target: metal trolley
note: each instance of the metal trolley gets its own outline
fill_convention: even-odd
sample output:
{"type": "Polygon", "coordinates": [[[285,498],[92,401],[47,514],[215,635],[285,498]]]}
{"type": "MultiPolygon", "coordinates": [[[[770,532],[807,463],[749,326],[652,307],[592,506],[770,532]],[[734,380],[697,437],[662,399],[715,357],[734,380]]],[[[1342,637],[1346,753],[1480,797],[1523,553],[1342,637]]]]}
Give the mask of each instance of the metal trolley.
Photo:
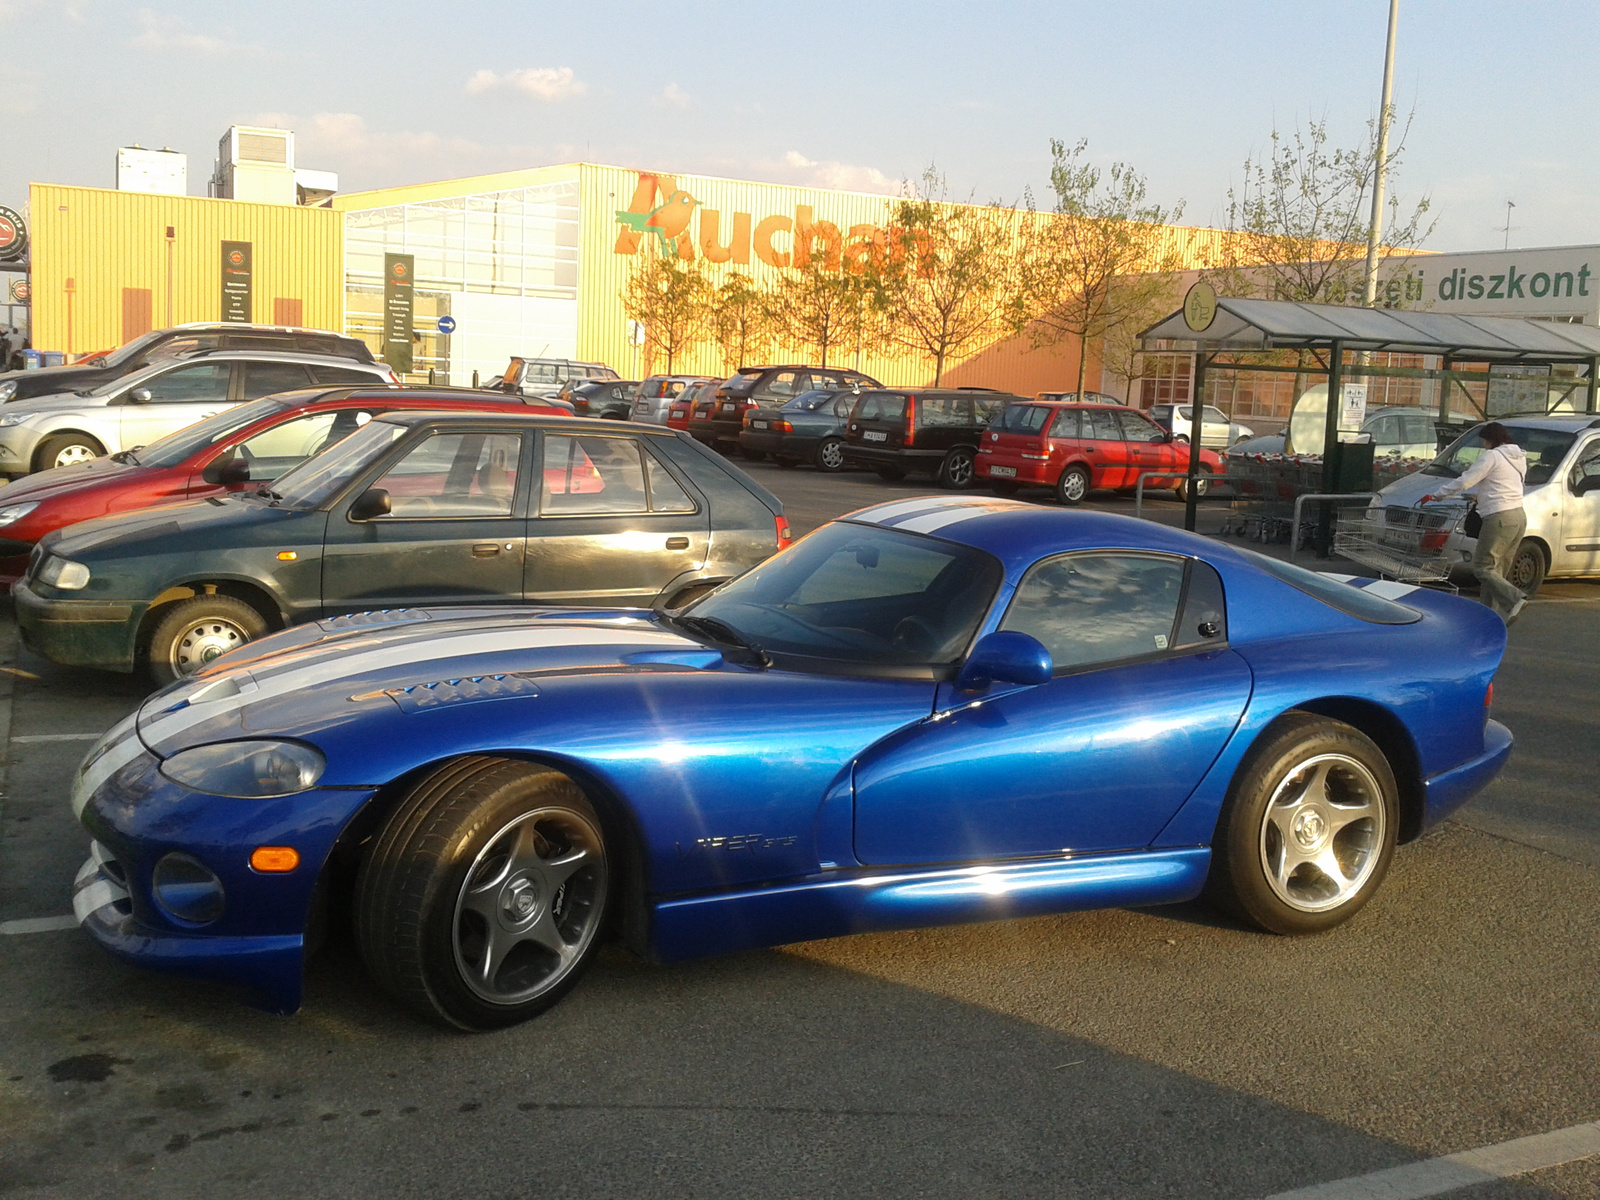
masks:
{"type": "Polygon", "coordinates": [[[1394,505],[1341,510],[1335,522],[1334,552],[1383,576],[1400,582],[1442,584],[1448,587],[1452,563],[1448,550],[1449,537],[1466,516],[1471,501],[1454,501],[1415,506],[1394,505]]]}

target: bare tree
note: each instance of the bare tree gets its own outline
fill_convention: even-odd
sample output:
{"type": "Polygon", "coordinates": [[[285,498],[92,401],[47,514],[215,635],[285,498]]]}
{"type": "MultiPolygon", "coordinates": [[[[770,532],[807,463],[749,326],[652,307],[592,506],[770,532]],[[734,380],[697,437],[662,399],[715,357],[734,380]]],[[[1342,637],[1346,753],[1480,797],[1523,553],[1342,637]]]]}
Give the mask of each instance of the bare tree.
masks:
{"type": "Polygon", "coordinates": [[[694,266],[654,254],[646,254],[637,258],[622,295],[626,315],[644,326],[647,343],[666,355],[666,373],[671,375],[677,361],[707,337],[711,313],[712,288],[705,276],[694,266]]]}
{"type": "Polygon", "coordinates": [[[860,276],[814,259],[811,264],[785,274],[767,295],[766,313],[777,339],[814,348],[819,353],[819,366],[827,366],[830,350],[854,344],[861,330],[866,308],[866,288],[860,276]]]}
{"type": "Polygon", "coordinates": [[[756,358],[765,357],[772,340],[771,324],[768,316],[768,296],[747,275],[733,271],[714,292],[711,299],[711,323],[713,333],[723,352],[725,368],[732,371],[756,358]]]}
{"type": "Polygon", "coordinates": [[[1052,140],[1052,188],[1055,194],[1054,218],[1031,223],[1022,267],[1029,322],[1026,327],[1035,346],[1051,345],[1071,337],[1079,346],[1077,392],[1084,390],[1089,347],[1149,314],[1156,297],[1171,289],[1170,275],[1181,265],[1178,246],[1164,228],[1181,218],[1182,201],[1169,209],[1146,201],[1147,180],[1126,163],[1114,163],[1106,172],[1086,161],[1086,139],[1069,148],[1061,141],[1052,140]]]}
{"type": "Polygon", "coordinates": [[[948,201],[946,179],[930,164],[917,195],[895,203],[885,247],[866,262],[866,279],[885,339],[925,357],[934,365],[934,386],[940,385],[947,364],[1014,330],[1020,319],[1022,299],[1016,250],[1021,216],[1016,210],[999,206],[953,205],[948,201]]]}
{"type": "MultiPolygon", "coordinates": [[[[1107,331],[1103,339],[1101,361],[1104,370],[1114,377],[1124,381],[1130,394],[1132,382],[1142,377],[1143,351],[1140,335],[1142,331],[1174,311],[1181,302],[1180,284],[1182,276],[1172,273],[1161,273],[1148,279],[1150,286],[1139,289],[1144,297],[1143,310],[1130,310],[1126,319],[1107,331]]],[[[1124,398],[1130,403],[1135,402],[1135,397],[1128,393],[1124,398]]]]}

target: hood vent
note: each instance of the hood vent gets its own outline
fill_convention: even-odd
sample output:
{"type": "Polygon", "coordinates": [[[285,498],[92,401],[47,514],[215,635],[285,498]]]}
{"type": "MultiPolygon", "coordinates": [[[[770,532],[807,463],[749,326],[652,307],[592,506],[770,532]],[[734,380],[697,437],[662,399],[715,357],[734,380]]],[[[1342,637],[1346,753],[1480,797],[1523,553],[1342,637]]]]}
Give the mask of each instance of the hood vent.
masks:
{"type": "Polygon", "coordinates": [[[426,621],[431,619],[430,613],[422,609],[395,609],[363,612],[339,616],[317,622],[318,628],[329,632],[426,621]]]}
{"type": "Polygon", "coordinates": [[[500,674],[439,681],[353,696],[351,700],[358,702],[387,695],[403,712],[416,713],[458,704],[539,695],[539,687],[530,679],[520,674],[500,674]]]}

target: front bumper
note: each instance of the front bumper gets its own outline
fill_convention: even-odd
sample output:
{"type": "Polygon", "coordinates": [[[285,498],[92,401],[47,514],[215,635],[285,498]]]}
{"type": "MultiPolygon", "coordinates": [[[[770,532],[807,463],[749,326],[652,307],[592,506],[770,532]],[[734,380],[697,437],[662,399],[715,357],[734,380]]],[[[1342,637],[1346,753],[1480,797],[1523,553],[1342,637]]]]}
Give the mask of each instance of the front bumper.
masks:
{"type": "Polygon", "coordinates": [[[124,603],[85,599],[49,599],[38,595],[20,579],[11,586],[21,639],[28,649],[60,664],[130,672],[134,669],[137,631],[148,605],[144,603],[124,603]]]}
{"type": "Polygon", "coordinates": [[[17,426],[0,431],[0,475],[25,475],[30,473],[33,454],[41,438],[32,431],[17,426]]]}
{"type": "Polygon", "coordinates": [[[80,818],[95,841],[75,885],[74,910],[84,928],[112,955],[137,966],[242,987],[260,1007],[287,1014],[300,1006],[305,939],[320,876],[340,833],[373,793],[373,788],[323,788],[290,797],[257,801],[222,798],[194,792],[161,776],[154,754],[130,747],[122,763],[86,798],[80,818]],[[170,916],[154,896],[151,881],[157,862],[174,851],[192,857],[217,875],[224,895],[223,915],[201,927],[170,916]],[[292,872],[264,875],[248,865],[256,845],[290,845],[300,852],[300,865],[292,872]]]}

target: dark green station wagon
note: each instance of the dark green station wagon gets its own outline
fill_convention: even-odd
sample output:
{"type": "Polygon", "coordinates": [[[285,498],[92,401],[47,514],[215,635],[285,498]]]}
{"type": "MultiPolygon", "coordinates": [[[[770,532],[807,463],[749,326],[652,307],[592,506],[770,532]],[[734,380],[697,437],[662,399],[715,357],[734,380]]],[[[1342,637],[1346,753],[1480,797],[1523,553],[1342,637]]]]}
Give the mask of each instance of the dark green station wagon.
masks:
{"type": "Polygon", "coordinates": [[[37,544],[24,579],[13,589],[24,644],[58,663],[130,671],[144,661],[159,682],[181,677],[270,630],[303,621],[393,608],[512,603],[622,607],[678,605],[751,567],[789,543],[790,532],[778,500],[720,457],[675,431],[524,414],[394,412],[378,418],[260,490],[99,518],[52,533],[37,544]]]}

